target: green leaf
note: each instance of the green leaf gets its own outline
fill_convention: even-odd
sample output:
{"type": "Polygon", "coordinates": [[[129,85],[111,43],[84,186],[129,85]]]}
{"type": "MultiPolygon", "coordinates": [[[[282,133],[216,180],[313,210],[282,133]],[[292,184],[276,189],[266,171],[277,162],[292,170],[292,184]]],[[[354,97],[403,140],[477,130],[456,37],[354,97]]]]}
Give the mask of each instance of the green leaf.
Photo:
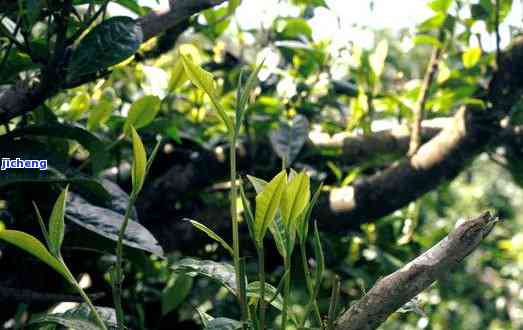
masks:
{"type": "MultiPolygon", "coordinates": [[[[257,66],[255,70],[252,71],[245,85],[241,88],[241,80],[240,83],[238,88],[240,88],[237,99],[236,114],[236,134],[238,134],[242,123],[249,97],[256,83],[258,75],[260,71],[263,66],[263,62],[257,66]]],[[[240,76],[240,81],[241,79],[241,74],[240,76]]]]}
{"type": "Polygon", "coordinates": [[[208,322],[207,326],[204,328],[207,330],[236,330],[241,328],[243,324],[239,321],[227,318],[221,317],[212,320],[208,322]]]}
{"type": "Polygon", "coordinates": [[[474,67],[479,61],[481,57],[481,52],[482,54],[481,48],[477,47],[471,47],[464,52],[462,56],[462,59],[464,67],[468,69],[474,67]]]}
{"type": "MultiPolygon", "coordinates": [[[[275,287],[265,282],[265,300],[277,309],[281,311],[283,308],[283,298],[275,287]]],[[[247,297],[253,297],[259,299],[261,298],[261,285],[260,281],[250,282],[247,288],[247,297]]]]}
{"type": "Polygon", "coordinates": [[[450,7],[453,1],[454,0],[431,0],[428,5],[433,11],[438,12],[444,13],[446,14],[450,7]]]}
{"type": "Polygon", "coordinates": [[[281,121],[278,128],[270,132],[270,138],[271,144],[275,152],[280,158],[285,160],[286,165],[290,165],[297,156],[308,138],[309,128],[308,120],[303,115],[296,115],[291,121],[281,121]]]}
{"type": "Polygon", "coordinates": [[[278,210],[283,192],[287,183],[287,174],[285,170],[277,175],[268,183],[263,191],[256,196],[255,227],[256,240],[261,243],[265,235],[267,229],[274,219],[278,210]]]}
{"type": "MultiPolygon", "coordinates": [[[[70,193],[70,198],[67,203],[66,208],[66,219],[86,229],[110,240],[114,242],[118,241],[118,234],[124,220],[124,215],[109,209],[93,205],[74,193],[70,193]]],[[[163,250],[153,235],[144,227],[136,221],[130,219],[123,238],[123,244],[126,246],[148,252],[159,256],[163,256],[163,250]]]]}
{"type": "Polygon", "coordinates": [[[178,58],[175,62],[172,69],[170,73],[170,78],[168,86],[168,91],[173,91],[177,89],[185,83],[189,78],[188,78],[184,68],[182,59],[178,58]]]}
{"type": "Polygon", "coordinates": [[[182,273],[193,277],[199,275],[209,278],[216,281],[222,285],[232,293],[236,295],[237,294],[236,283],[236,278],[234,268],[232,265],[225,263],[208,260],[200,260],[192,258],[184,258],[171,265],[171,269],[176,273],[182,273]]]}
{"type": "Polygon", "coordinates": [[[227,9],[228,15],[229,15],[233,14],[237,7],[241,4],[241,0],[229,0],[227,9]]]}
{"type": "Polygon", "coordinates": [[[233,250],[229,244],[213,231],[209,228],[205,226],[205,225],[194,220],[188,219],[184,219],[189,221],[193,226],[206,234],[211,238],[222,245],[226,250],[230,252],[231,256],[232,255],[234,254],[233,250]]]}
{"type": "Polygon", "coordinates": [[[250,181],[254,188],[256,192],[256,193],[260,193],[264,190],[266,185],[267,185],[267,181],[263,180],[264,179],[259,178],[249,175],[247,175],[248,180],[250,181]]]}
{"type": "Polygon", "coordinates": [[[285,226],[290,230],[292,225],[305,210],[309,201],[310,195],[310,178],[304,171],[299,174],[294,176],[287,185],[283,194],[280,206],[282,216],[285,226]]]}
{"type": "Polygon", "coordinates": [[[100,328],[97,324],[83,318],[71,317],[72,316],[57,315],[51,314],[49,315],[44,315],[31,319],[28,323],[28,325],[45,324],[51,323],[52,324],[57,324],[66,327],[67,329],[84,330],[95,330],[100,328]]]}
{"type": "Polygon", "coordinates": [[[90,130],[94,130],[98,128],[108,120],[113,110],[113,102],[108,98],[102,97],[94,107],[90,110],[87,123],[87,128],[90,130]]]}
{"type": "Polygon", "coordinates": [[[69,109],[66,115],[68,119],[72,120],[76,120],[80,119],[83,114],[89,109],[91,100],[89,96],[86,92],[80,92],[72,98],[69,105],[69,109]]]}
{"type": "Polygon", "coordinates": [[[132,190],[136,195],[141,189],[145,180],[146,170],[146,166],[147,162],[145,149],[139,135],[138,134],[135,129],[131,125],[131,130],[133,150],[132,176],[132,190]]]}
{"type": "Polygon", "coordinates": [[[285,259],[289,253],[288,248],[290,245],[288,239],[288,234],[286,229],[280,217],[278,217],[270,224],[269,229],[272,235],[277,249],[280,254],[285,259]]]}
{"type": "Polygon", "coordinates": [[[77,80],[83,76],[107,69],[111,66],[120,63],[134,54],[140,46],[143,40],[143,33],[140,26],[137,21],[129,17],[121,16],[116,16],[107,19],[92,29],[79,43],[77,47],[73,50],[69,64],[67,68],[67,80],[70,82],[77,80]]]}
{"type": "Polygon", "coordinates": [[[298,236],[301,242],[305,243],[308,233],[308,227],[312,211],[318,200],[322,190],[324,184],[320,184],[320,185],[316,190],[311,200],[308,205],[306,210],[299,219],[300,220],[297,226],[297,230],[298,236]]]}
{"type": "MultiPolygon", "coordinates": [[[[486,22],[488,32],[493,32],[496,28],[496,2],[495,2],[491,0],[480,0],[479,3],[471,5],[471,15],[474,20],[482,20],[486,22]]],[[[513,0],[499,0],[497,2],[499,5],[499,12],[498,23],[501,24],[506,19],[510,12],[513,4],[513,0]]]]}
{"type": "Polygon", "coordinates": [[[218,99],[213,76],[210,72],[206,71],[199,66],[195,64],[191,57],[187,55],[185,47],[181,46],[180,49],[180,54],[186,74],[194,85],[205,92],[211,100],[220,117],[226,126],[229,132],[233,132],[233,125],[230,117],[226,113],[220,103],[218,99]]]}
{"type": "MultiPolygon", "coordinates": [[[[168,86],[169,91],[173,91],[180,87],[189,79],[186,73],[180,53],[180,49],[177,53],[176,51],[177,56],[172,69],[170,73],[170,78],[168,86]]],[[[184,44],[179,48],[182,48],[185,56],[190,58],[195,65],[199,65],[201,62],[201,60],[198,48],[191,44],[184,44]]]]}
{"type": "Polygon", "coordinates": [[[126,120],[124,126],[124,134],[129,136],[130,130],[131,125],[136,129],[146,126],[153,121],[160,109],[161,101],[158,96],[150,95],[145,95],[133,103],[130,109],[126,120]]]}
{"type": "Polygon", "coordinates": [[[316,286],[319,286],[321,282],[321,277],[325,269],[325,262],[323,250],[318,229],[317,227],[317,223],[315,221],[314,226],[314,251],[316,263],[315,278],[316,286]]]}
{"type": "Polygon", "coordinates": [[[420,24],[419,29],[422,31],[432,30],[440,28],[444,23],[446,18],[446,13],[438,12],[430,18],[426,20],[420,24]]]}
{"type": "Polygon", "coordinates": [[[286,39],[298,39],[305,38],[308,40],[312,40],[312,29],[306,20],[302,18],[282,18],[276,22],[276,26],[278,31],[280,35],[279,39],[283,40],[286,39]]]}
{"type": "Polygon", "coordinates": [[[54,256],[58,257],[62,254],[60,252],[64,237],[65,226],[64,221],[65,208],[66,204],[68,188],[67,186],[61,193],[55,203],[50,216],[49,223],[49,236],[50,251],[54,256]]]}
{"type": "Polygon", "coordinates": [[[163,291],[161,295],[161,303],[162,315],[164,316],[174,310],[186,299],[190,292],[192,288],[193,284],[193,278],[184,274],[173,274],[168,282],[166,287],[163,291]]]}
{"type": "Polygon", "coordinates": [[[38,222],[45,240],[47,247],[50,248],[51,244],[49,239],[49,235],[44,221],[38,208],[35,202],[33,201],[32,200],[33,207],[34,207],[37,219],[38,222]]]}
{"type": "MultiPolygon", "coordinates": [[[[243,184],[240,184],[240,194],[245,217],[244,217],[247,223],[248,228],[250,237],[253,242],[257,245],[255,233],[254,228],[254,217],[250,203],[247,198],[243,187],[243,184]]],[[[255,247],[259,248],[261,247],[257,246],[255,247]]]]}
{"type": "Polygon", "coordinates": [[[441,48],[443,44],[439,41],[437,37],[431,35],[423,34],[417,34],[413,39],[413,41],[416,46],[421,45],[430,45],[434,47],[441,48]]]}
{"type": "MultiPolygon", "coordinates": [[[[36,316],[29,321],[29,324],[34,324],[49,323],[61,325],[69,329],[69,328],[77,330],[91,330],[100,329],[95,317],[89,307],[86,303],[83,303],[70,309],[63,313],[58,313],[36,316]]],[[[116,329],[116,317],[114,308],[95,306],[97,312],[102,320],[110,330],[116,329]]]]}
{"type": "Polygon", "coordinates": [[[49,252],[45,247],[39,240],[34,237],[30,235],[20,231],[10,230],[0,230],[0,239],[12,244],[34,256],[51,267],[69,281],[73,280],[71,279],[67,270],[62,263],[49,253],[49,252]]]}
{"type": "Polygon", "coordinates": [[[369,59],[369,63],[376,77],[378,78],[383,74],[384,67],[388,52],[388,44],[387,40],[381,40],[378,44],[373,54],[370,55],[369,59]]]}

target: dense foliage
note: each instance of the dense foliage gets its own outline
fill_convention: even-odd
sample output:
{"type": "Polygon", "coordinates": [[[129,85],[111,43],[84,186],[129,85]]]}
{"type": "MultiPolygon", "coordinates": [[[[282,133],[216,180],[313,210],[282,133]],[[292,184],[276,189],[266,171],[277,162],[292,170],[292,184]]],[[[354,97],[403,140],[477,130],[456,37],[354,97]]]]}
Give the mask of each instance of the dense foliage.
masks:
{"type": "MultiPolygon", "coordinates": [[[[468,258],[387,318],[379,329],[518,329],[523,327],[523,294],[522,173],[522,124],[523,52],[519,26],[512,25],[522,4],[511,0],[426,0],[427,16],[414,27],[385,28],[344,23],[339,10],[352,8],[342,1],[310,0],[269,1],[269,12],[252,13],[262,7],[253,0],[179,0],[175,1],[99,0],[0,0],[0,321],[2,328],[65,329],[238,329],[350,329],[337,321],[381,279],[428,250],[466,219],[491,209],[502,220],[468,258]],[[31,168],[17,168],[17,160],[40,160],[31,168]],[[339,25],[329,35],[325,22],[339,25]]],[[[369,14],[384,1],[361,1],[369,14]]]]}

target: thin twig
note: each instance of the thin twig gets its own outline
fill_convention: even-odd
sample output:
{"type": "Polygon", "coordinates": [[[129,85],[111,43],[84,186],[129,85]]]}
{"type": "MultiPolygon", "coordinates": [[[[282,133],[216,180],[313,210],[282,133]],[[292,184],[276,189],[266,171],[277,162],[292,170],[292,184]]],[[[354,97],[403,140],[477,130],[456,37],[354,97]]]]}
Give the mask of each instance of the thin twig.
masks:
{"type": "MultiPolygon", "coordinates": [[[[426,103],[428,99],[430,90],[438,69],[440,59],[443,53],[443,45],[437,45],[433,51],[428,65],[427,70],[420,89],[419,96],[414,109],[413,119],[409,149],[408,153],[410,156],[414,155],[421,145],[421,126],[424,116],[426,103]]],[[[443,32],[440,32],[440,36],[439,40],[443,42],[443,32]]]]}
{"type": "Polygon", "coordinates": [[[101,14],[105,12],[108,4],[109,4],[109,0],[106,0],[99,8],[95,13],[94,15],[90,17],[84,25],[74,33],[71,37],[67,39],[66,44],[69,45],[73,44],[100,16],[101,14]]]}

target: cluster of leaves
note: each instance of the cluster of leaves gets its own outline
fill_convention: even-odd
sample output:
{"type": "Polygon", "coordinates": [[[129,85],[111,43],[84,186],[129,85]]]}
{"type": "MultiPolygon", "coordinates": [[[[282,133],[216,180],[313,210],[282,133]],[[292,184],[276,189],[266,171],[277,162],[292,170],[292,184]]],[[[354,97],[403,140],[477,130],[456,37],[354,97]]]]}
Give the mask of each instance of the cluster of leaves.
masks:
{"type": "MultiPolygon", "coordinates": [[[[450,114],[461,105],[480,102],[475,98],[483,75],[495,58],[474,42],[474,25],[483,21],[491,34],[508,15],[513,1],[479,1],[463,8],[468,1],[437,0],[428,2],[434,16],[419,25],[415,35],[408,36],[416,47],[407,52],[388,31],[374,31],[377,41],[373,50],[353,45],[335,55],[329,41],[315,39],[310,19],[328,5],[322,0],[289,1],[298,15],[277,17],[265,29],[243,30],[235,24],[234,12],[240,1],[202,12],[202,16],[189,22],[194,29],[183,36],[187,43],[157,58],[144,61],[145,55],[161,41],[156,38],[144,44],[140,26],[127,16],[105,17],[107,1],[72,1],[74,10],[69,13],[64,53],[54,53],[59,47],[59,24],[63,1],[0,1],[0,84],[10,86],[21,80],[30,84],[36,75],[56,83],[56,89],[67,88],[26,117],[14,120],[1,129],[0,146],[3,157],[48,160],[49,170],[9,170],[1,174],[2,199],[8,200],[9,211],[2,215],[5,226],[36,234],[34,216],[27,204],[34,198],[51,220],[42,229],[41,242],[17,230],[0,231],[1,239],[26,249],[60,273],[73,288],[79,288],[61,256],[65,217],[69,230],[84,228],[74,245],[101,251],[102,260],[96,268],[106,282],[95,287],[118,286],[114,260],[104,264],[104,257],[116,255],[115,247],[120,239],[130,262],[119,268],[127,274],[122,296],[130,303],[126,323],[138,328],[149,327],[142,315],[145,308],[136,296],[160,302],[160,316],[184,320],[196,319],[210,329],[238,327],[244,324],[282,324],[284,308],[289,311],[288,324],[322,326],[317,315],[328,310],[334,274],[343,276],[341,304],[357,298],[381,275],[392,271],[437,240],[450,227],[450,223],[432,223],[427,219],[456,218],[474,212],[455,196],[455,189],[472,197],[474,185],[464,179],[457,187],[446,187],[386,219],[349,235],[329,235],[321,252],[318,232],[307,234],[311,208],[321,188],[310,198],[309,177],[330,187],[350,184],[360,175],[374,173],[384,161],[353,165],[340,158],[338,150],[316,149],[313,154],[301,152],[312,129],[327,133],[351,132],[371,134],[378,119],[408,123],[420,89],[420,77],[431,49],[440,48],[445,52],[427,104],[427,118],[450,114]],[[236,211],[245,221],[257,254],[270,252],[273,246],[263,246],[268,232],[285,267],[269,258],[266,279],[259,278],[261,265],[241,258],[242,276],[236,266],[220,260],[234,258],[235,247],[202,220],[190,222],[225,249],[225,255],[211,247],[203,259],[177,258],[175,250],[166,255],[148,228],[154,225],[140,221],[132,205],[144,183],[145,150],[152,150],[158,134],[172,147],[190,155],[243,143],[253,162],[249,167],[257,177],[271,178],[282,162],[300,171],[283,171],[267,182],[255,177],[247,177],[256,190],[255,207],[250,208],[249,194],[240,183],[234,204],[241,205],[236,211]],[[257,67],[251,77],[265,77],[257,88],[253,80],[240,78],[242,64],[255,64],[257,54],[273,54],[277,63],[268,58],[265,67],[257,67]],[[206,278],[214,279],[236,298],[243,297],[252,318],[240,320],[235,304],[206,278]],[[299,246],[304,272],[292,271],[295,244],[299,246]],[[316,267],[311,274],[307,254],[308,241],[312,242],[316,267]],[[205,310],[211,303],[214,314],[231,318],[211,317],[205,310]],[[96,234],[91,244],[82,237],[88,232],[96,234]],[[141,134],[145,147],[140,147],[133,127],[141,134]],[[114,179],[132,193],[126,193],[106,177],[114,179]],[[264,305],[272,306],[263,322],[264,305]],[[340,61],[343,73],[333,78],[340,61]],[[124,168],[132,160],[141,167],[124,168]],[[59,72],[49,75],[50,68],[61,68],[59,72]],[[68,199],[62,188],[69,185],[68,199]],[[96,76],[102,79],[84,85],[96,76]],[[269,143],[275,153],[266,151],[269,143]]],[[[509,256],[502,256],[496,245],[485,250],[479,267],[420,298],[428,307],[434,327],[451,328],[467,323],[473,315],[482,315],[475,328],[486,328],[491,321],[506,329],[508,309],[484,308],[465,302],[482,300],[472,287],[484,269],[499,268],[502,260],[517,270],[519,242],[502,233],[509,256]],[[452,302],[465,306],[462,311],[454,309],[452,302]]],[[[34,316],[30,322],[74,327],[71,322],[97,322],[86,304],[66,313],[34,316]]],[[[201,188],[180,196],[179,207],[183,211],[197,201],[220,199],[201,188]]],[[[511,288],[502,282],[496,289],[483,284],[490,296],[516,300],[511,288]]],[[[404,328],[419,321],[419,315],[395,315],[389,326],[404,328]]],[[[111,1],[141,16],[150,10],[133,0],[111,1]]],[[[117,326],[117,312],[95,308],[108,327],[117,326]]],[[[506,193],[492,193],[487,200],[510,211],[506,193]]],[[[69,251],[64,249],[65,260],[86,264],[69,251]]],[[[505,269],[501,277],[516,282],[518,274],[505,269]]],[[[476,178],[482,191],[489,191],[488,184],[476,178]]],[[[487,202],[474,200],[475,210],[487,202]]]]}

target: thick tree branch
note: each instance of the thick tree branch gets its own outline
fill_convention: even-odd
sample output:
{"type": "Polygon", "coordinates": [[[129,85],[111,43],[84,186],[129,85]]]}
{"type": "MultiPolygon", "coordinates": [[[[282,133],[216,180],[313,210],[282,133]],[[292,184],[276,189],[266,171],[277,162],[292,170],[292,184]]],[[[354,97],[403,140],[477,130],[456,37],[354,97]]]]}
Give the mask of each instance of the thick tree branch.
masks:
{"type": "Polygon", "coordinates": [[[454,178],[499,135],[502,130],[500,119],[507,115],[514,104],[519,100],[523,86],[523,38],[519,37],[501,57],[501,66],[494,74],[484,98],[487,109],[469,107],[460,109],[450,124],[431,140],[422,146],[412,157],[403,159],[382,172],[368,178],[357,181],[353,186],[336,189],[330,195],[327,207],[320,208],[317,217],[325,221],[330,228],[340,230],[347,227],[347,225],[373,221],[405,206],[409,203],[443,183],[454,178]]]}
{"type": "Polygon", "coordinates": [[[157,11],[153,11],[138,20],[139,24],[141,25],[145,41],[163,32],[181,22],[186,18],[205,9],[207,9],[225,2],[225,0],[169,0],[169,7],[167,10],[157,11]]]}
{"type": "Polygon", "coordinates": [[[370,291],[339,318],[335,330],[368,330],[375,329],[389,317],[394,312],[436,281],[444,276],[474,250],[493,228],[496,222],[496,217],[492,216],[489,212],[485,212],[477,218],[464,222],[436,245],[397,271],[378,281],[370,291]]]}
{"type": "MultiPolygon", "coordinates": [[[[55,88],[57,81],[44,79],[37,79],[37,81],[31,86],[21,82],[7,88],[0,89],[0,123],[4,123],[13,118],[32,111],[40,105],[47,99],[51,97],[60,91],[55,88]]],[[[160,11],[153,11],[137,20],[143,31],[145,41],[165,31],[181,22],[188,17],[203,10],[221,4],[227,0],[169,0],[169,9],[160,11]]]]}

